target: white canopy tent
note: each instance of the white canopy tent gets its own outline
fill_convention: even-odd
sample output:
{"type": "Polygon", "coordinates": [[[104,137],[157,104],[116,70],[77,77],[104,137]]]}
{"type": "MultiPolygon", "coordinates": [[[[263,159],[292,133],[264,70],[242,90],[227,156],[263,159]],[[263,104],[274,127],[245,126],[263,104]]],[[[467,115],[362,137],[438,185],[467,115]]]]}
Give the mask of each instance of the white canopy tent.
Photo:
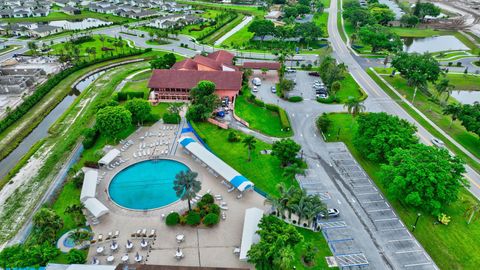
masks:
{"type": "Polygon", "coordinates": [[[210,168],[214,171],[232,184],[236,188],[241,192],[253,188],[254,184],[211,152],[199,143],[193,139],[189,137],[185,137],[180,140],[180,144],[193,155],[204,163],[210,168]]]}
{"type": "Polygon", "coordinates": [[[99,165],[104,166],[106,166],[110,164],[113,160],[119,156],[121,152],[117,149],[111,149],[109,152],[98,161],[99,165]]]}
{"type": "Polygon", "coordinates": [[[97,199],[95,198],[88,198],[84,203],[84,207],[96,218],[98,218],[108,213],[109,211],[109,209],[97,199]]]}
{"type": "Polygon", "coordinates": [[[248,259],[247,254],[253,244],[258,243],[261,237],[256,233],[259,229],[258,225],[264,213],[263,210],[253,207],[255,208],[249,208],[245,210],[245,215],[243,229],[239,259],[242,261],[247,261],[248,259]]]}
{"type": "Polygon", "coordinates": [[[85,202],[88,198],[94,198],[96,195],[96,190],[98,175],[98,171],[93,169],[91,170],[87,170],[84,175],[84,179],[81,192],[80,199],[81,202],[85,202]]]}

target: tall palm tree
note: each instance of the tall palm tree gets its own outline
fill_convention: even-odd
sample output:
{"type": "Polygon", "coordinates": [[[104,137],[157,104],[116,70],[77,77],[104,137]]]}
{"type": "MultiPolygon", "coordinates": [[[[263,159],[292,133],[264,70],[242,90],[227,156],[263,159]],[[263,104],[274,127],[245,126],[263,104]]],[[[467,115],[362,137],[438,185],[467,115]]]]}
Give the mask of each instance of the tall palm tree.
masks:
{"type": "Polygon", "coordinates": [[[451,119],[451,122],[449,128],[451,128],[453,124],[453,123],[459,116],[461,112],[462,108],[463,107],[459,104],[455,103],[456,104],[450,104],[446,106],[443,110],[443,114],[446,115],[450,115],[451,119]]]}
{"type": "Polygon", "coordinates": [[[344,108],[347,108],[348,113],[350,113],[353,117],[354,118],[359,114],[365,111],[366,108],[360,100],[356,98],[349,98],[347,102],[344,104],[344,108]]]}
{"type": "Polygon", "coordinates": [[[285,210],[282,204],[282,200],[271,196],[267,196],[267,197],[264,202],[264,204],[270,204],[273,210],[274,209],[276,213],[276,216],[279,217],[283,216],[284,210],[285,210]]]}
{"type": "Polygon", "coordinates": [[[244,138],[242,142],[243,142],[244,146],[247,148],[248,152],[248,162],[252,161],[251,160],[251,152],[256,148],[255,143],[256,145],[256,140],[254,136],[248,136],[244,138]]]}
{"type": "Polygon", "coordinates": [[[291,209],[289,206],[289,202],[290,204],[295,195],[299,193],[299,188],[295,186],[291,185],[292,186],[287,187],[284,182],[280,182],[277,186],[277,188],[280,194],[279,201],[282,206],[283,211],[282,214],[286,209],[288,212],[288,217],[291,217],[291,209]]]}
{"type": "Polygon", "coordinates": [[[191,201],[201,189],[201,182],[197,180],[198,173],[191,171],[181,171],[175,176],[174,185],[174,189],[176,193],[177,197],[179,197],[183,200],[187,200],[189,209],[191,212],[191,201]]]}
{"type": "Polygon", "coordinates": [[[302,219],[309,210],[310,207],[308,202],[305,197],[301,197],[299,201],[291,206],[291,208],[296,215],[297,213],[298,219],[298,224],[300,225],[302,219]]]}
{"type": "Polygon", "coordinates": [[[440,82],[435,85],[435,88],[437,92],[437,95],[440,96],[445,93],[446,94],[445,101],[446,102],[447,102],[449,98],[452,91],[455,87],[454,85],[451,85],[449,80],[445,78],[443,78],[440,82]]]}
{"type": "Polygon", "coordinates": [[[37,46],[36,42],[32,41],[31,41],[27,43],[27,46],[29,50],[31,50],[33,55],[37,55],[38,44],[37,46]]]}
{"type": "Polygon", "coordinates": [[[296,175],[298,175],[296,174],[305,175],[305,169],[299,167],[297,163],[294,163],[289,166],[285,167],[282,176],[289,179],[294,180],[296,175]]]}

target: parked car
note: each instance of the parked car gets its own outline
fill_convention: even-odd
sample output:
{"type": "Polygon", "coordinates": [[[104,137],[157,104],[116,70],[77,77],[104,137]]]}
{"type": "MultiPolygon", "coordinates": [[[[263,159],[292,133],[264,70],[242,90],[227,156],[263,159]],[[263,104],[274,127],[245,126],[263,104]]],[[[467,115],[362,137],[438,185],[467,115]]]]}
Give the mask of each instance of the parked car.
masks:
{"type": "Polygon", "coordinates": [[[326,213],[322,213],[318,214],[317,218],[327,218],[338,217],[340,215],[339,210],[338,210],[334,208],[329,208],[331,209],[327,209],[326,213]]]}
{"type": "Polygon", "coordinates": [[[328,98],[328,94],[324,93],[317,93],[316,96],[317,98],[321,98],[324,99],[328,98]]]}
{"type": "Polygon", "coordinates": [[[296,70],[289,68],[285,71],[288,73],[296,73],[296,70]]]}
{"type": "Polygon", "coordinates": [[[271,87],[271,92],[274,93],[278,92],[276,91],[276,87],[274,86],[271,87]]]}
{"type": "Polygon", "coordinates": [[[257,77],[256,77],[252,80],[252,84],[256,86],[260,86],[261,84],[261,79],[257,77]]]}
{"type": "Polygon", "coordinates": [[[444,142],[439,139],[434,137],[434,138],[431,139],[432,144],[437,147],[441,148],[445,148],[445,146],[444,142]]]}
{"type": "Polygon", "coordinates": [[[252,92],[253,91],[254,92],[258,92],[258,90],[257,86],[253,86],[252,92]]]}
{"type": "Polygon", "coordinates": [[[309,72],[308,75],[318,77],[321,75],[317,72],[309,72]]]}

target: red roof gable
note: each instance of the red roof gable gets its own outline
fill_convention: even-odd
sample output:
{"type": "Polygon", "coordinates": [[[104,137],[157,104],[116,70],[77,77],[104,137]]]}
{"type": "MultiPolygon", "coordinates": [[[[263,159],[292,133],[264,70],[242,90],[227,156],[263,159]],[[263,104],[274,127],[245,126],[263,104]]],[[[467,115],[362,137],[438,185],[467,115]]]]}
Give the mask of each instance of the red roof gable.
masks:
{"type": "Polygon", "coordinates": [[[212,59],[201,55],[197,55],[192,59],[198,64],[203,65],[216,70],[222,70],[221,63],[219,63],[212,59]]]}
{"type": "Polygon", "coordinates": [[[162,70],[158,69],[153,71],[152,77],[150,79],[148,85],[149,88],[157,88],[190,89],[196,86],[200,81],[205,80],[212,81],[216,86],[216,90],[230,90],[239,91],[242,83],[242,72],[236,71],[229,72],[219,71],[208,71],[186,70],[162,70]]]}
{"type": "Polygon", "coordinates": [[[234,54],[224,50],[220,50],[209,54],[207,57],[212,59],[219,63],[227,63],[231,64],[233,62],[234,54]]]}
{"type": "Polygon", "coordinates": [[[181,69],[192,70],[196,70],[197,68],[197,63],[191,59],[185,59],[185,60],[178,62],[177,62],[170,68],[173,69],[181,69]]]}

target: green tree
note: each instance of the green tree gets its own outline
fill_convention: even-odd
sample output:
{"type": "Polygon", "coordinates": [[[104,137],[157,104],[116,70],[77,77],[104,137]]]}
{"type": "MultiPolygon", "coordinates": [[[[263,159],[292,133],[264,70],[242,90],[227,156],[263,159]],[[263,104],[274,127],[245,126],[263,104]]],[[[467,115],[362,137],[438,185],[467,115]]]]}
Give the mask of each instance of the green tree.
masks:
{"type": "Polygon", "coordinates": [[[56,214],[54,210],[44,207],[39,210],[33,217],[34,230],[36,231],[37,241],[39,243],[47,242],[52,243],[56,240],[56,234],[63,226],[63,220],[56,214]]]}
{"type": "Polygon", "coordinates": [[[317,118],[316,122],[317,128],[323,132],[327,132],[328,130],[331,125],[332,121],[325,112],[322,115],[317,118]]]}
{"type": "Polygon", "coordinates": [[[287,138],[288,139],[284,139],[274,142],[272,146],[272,155],[277,157],[280,161],[282,166],[283,167],[287,166],[297,161],[297,155],[301,148],[301,146],[291,139],[287,138]]]}
{"type": "Polygon", "coordinates": [[[439,15],[440,15],[441,9],[433,4],[434,3],[422,3],[418,0],[415,5],[415,6],[413,10],[413,15],[417,16],[419,18],[423,21],[426,16],[430,16],[435,17],[439,15]]]}
{"type": "Polygon", "coordinates": [[[300,167],[297,163],[294,163],[284,168],[282,176],[288,179],[292,180],[292,184],[295,180],[296,175],[305,175],[305,169],[300,167]]]}
{"type": "Polygon", "coordinates": [[[417,16],[408,14],[404,14],[401,18],[400,21],[401,24],[407,27],[415,27],[419,24],[420,20],[417,16]]]}
{"type": "Polygon", "coordinates": [[[394,198],[399,200],[405,204],[425,211],[435,216],[441,213],[442,209],[457,200],[459,191],[462,186],[468,186],[468,182],[464,179],[462,175],[465,171],[462,160],[455,156],[451,156],[447,150],[419,144],[414,144],[410,148],[404,149],[398,148],[393,150],[391,155],[388,158],[388,164],[381,165],[380,176],[389,194],[394,198]]]}
{"type": "Polygon", "coordinates": [[[107,107],[100,109],[96,114],[96,119],[95,128],[110,138],[116,139],[118,134],[119,133],[131,126],[132,118],[132,114],[128,110],[121,106],[117,106],[113,107],[108,105],[107,107]]]}
{"type": "Polygon", "coordinates": [[[451,85],[449,79],[445,78],[442,78],[436,85],[435,83],[435,88],[439,97],[440,96],[443,94],[446,94],[445,101],[446,102],[447,102],[449,98],[452,91],[455,87],[454,85],[451,85]]]}
{"type": "Polygon", "coordinates": [[[467,130],[468,131],[472,132],[480,136],[480,103],[477,102],[472,105],[468,104],[463,105],[462,104],[460,113],[458,114],[458,118],[462,123],[462,124],[467,130]]]}
{"type": "Polygon", "coordinates": [[[86,241],[90,240],[92,238],[93,234],[89,231],[82,229],[75,229],[70,235],[70,237],[74,242],[76,245],[80,245],[86,241]]]}
{"type": "Polygon", "coordinates": [[[359,35],[362,42],[371,46],[372,48],[372,53],[375,53],[381,50],[385,50],[389,52],[396,52],[401,51],[403,44],[399,36],[391,31],[386,27],[379,25],[367,25],[360,28],[359,35]]]}
{"type": "Polygon", "coordinates": [[[383,113],[371,113],[360,115],[357,120],[358,127],[355,133],[353,141],[356,148],[368,159],[373,161],[382,163],[387,161],[387,157],[391,154],[394,149],[399,148],[407,148],[414,144],[418,143],[418,139],[415,135],[417,128],[405,120],[399,118],[399,117],[387,114],[382,112],[383,113]]]}
{"type": "Polygon", "coordinates": [[[168,69],[172,67],[176,62],[176,58],[174,54],[172,53],[168,53],[160,57],[157,57],[151,61],[150,60],[150,65],[152,69],[168,69]]]}
{"type": "Polygon", "coordinates": [[[27,48],[31,51],[33,55],[37,55],[38,53],[38,47],[37,43],[33,41],[29,41],[27,44],[27,48]]]}
{"type": "Polygon", "coordinates": [[[366,107],[364,106],[362,101],[361,101],[357,98],[349,98],[345,104],[344,103],[344,108],[347,108],[348,113],[352,115],[354,119],[357,115],[358,115],[366,110],[366,107]]]}
{"type": "Polygon", "coordinates": [[[337,64],[335,59],[331,56],[327,56],[322,58],[322,60],[319,67],[319,73],[322,80],[327,86],[327,87],[331,88],[332,84],[336,81],[340,81],[344,79],[347,71],[347,68],[343,63],[337,64]]]}
{"type": "MultiPolygon", "coordinates": [[[[82,205],[78,203],[79,204],[72,204],[66,207],[65,211],[63,212],[66,214],[70,214],[73,218],[75,222],[75,224],[80,225],[81,225],[82,221],[83,221],[84,217],[82,210],[83,210],[83,206],[82,205]]],[[[83,182],[83,176],[82,178],[82,184],[83,182]]],[[[91,130],[93,129],[88,129],[91,130]]]]}
{"type": "Polygon", "coordinates": [[[250,162],[251,160],[251,152],[255,149],[256,145],[256,140],[254,136],[246,136],[242,141],[245,147],[248,151],[248,160],[246,161],[250,162]]]}
{"type": "Polygon", "coordinates": [[[220,101],[218,97],[215,93],[215,83],[208,81],[200,81],[195,88],[190,89],[190,97],[192,105],[189,108],[186,115],[187,119],[194,121],[204,121],[210,117],[215,109],[220,105],[220,101]]]}
{"type": "Polygon", "coordinates": [[[353,2],[345,2],[343,15],[346,20],[347,20],[357,29],[363,26],[367,25],[374,24],[375,20],[372,16],[369,10],[361,7],[360,6],[358,2],[351,1],[353,2]]]}
{"type": "Polygon", "coordinates": [[[291,251],[295,249],[298,244],[303,241],[303,236],[291,225],[287,224],[273,216],[264,216],[259,223],[259,231],[257,232],[260,236],[260,241],[252,246],[248,253],[248,260],[255,265],[255,269],[274,269],[283,270],[292,269],[292,257],[295,258],[291,251]]]}
{"type": "Polygon", "coordinates": [[[394,12],[385,5],[381,4],[374,4],[369,6],[369,10],[372,16],[377,23],[381,25],[386,25],[391,21],[395,20],[395,16],[394,12]]]}
{"type": "Polygon", "coordinates": [[[254,33],[255,35],[260,37],[262,41],[264,40],[265,36],[270,35],[275,31],[275,27],[273,22],[269,20],[254,20],[248,27],[248,31],[254,33]]]}
{"type": "Polygon", "coordinates": [[[189,170],[187,171],[182,171],[177,174],[174,181],[174,189],[176,193],[177,197],[179,197],[183,200],[187,200],[189,209],[191,212],[191,201],[201,189],[201,182],[197,180],[198,173],[189,170]]]}
{"type": "Polygon", "coordinates": [[[86,261],[86,253],[74,248],[67,253],[67,263],[72,264],[84,264],[86,261]]]}
{"type": "Polygon", "coordinates": [[[136,122],[137,124],[141,124],[150,117],[152,108],[150,104],[147,100],[140,99],[138,98],[133,98],[135,99],[129,100],[125,103],[125,109],[127,109],[131,114],[132,122],[136,122]]]}
{"type": "Polygon", "coordinates": [[[296,24],[294,31],[295,31],[296,35],[300,37],[307,45],[309,45],[313,42],[314,42],[323,35],[323,31],[322,28],[318,27],[315,22],[307,22],[300,24],[296,24]]]}
{"type": "Polygon", "coordinates": [[[336,97],[337,93],[340,91],[341,87],[341,83],[338,81],[334,81],[331,86],[330,89],[330,94],[335,97],[336,97]]]}
{"type": "Polygon", "coordinates": [[[443,114],[446,115],[450,115],[451,119],[451,124],[450,122],[449,128],[451,128],[453,124],[454,121],[457,120],[460,115],[462,110],[462,106],[460,104],[454,103],[456,104],[449,104],[445,107],[443,109],[443,114]]]}

